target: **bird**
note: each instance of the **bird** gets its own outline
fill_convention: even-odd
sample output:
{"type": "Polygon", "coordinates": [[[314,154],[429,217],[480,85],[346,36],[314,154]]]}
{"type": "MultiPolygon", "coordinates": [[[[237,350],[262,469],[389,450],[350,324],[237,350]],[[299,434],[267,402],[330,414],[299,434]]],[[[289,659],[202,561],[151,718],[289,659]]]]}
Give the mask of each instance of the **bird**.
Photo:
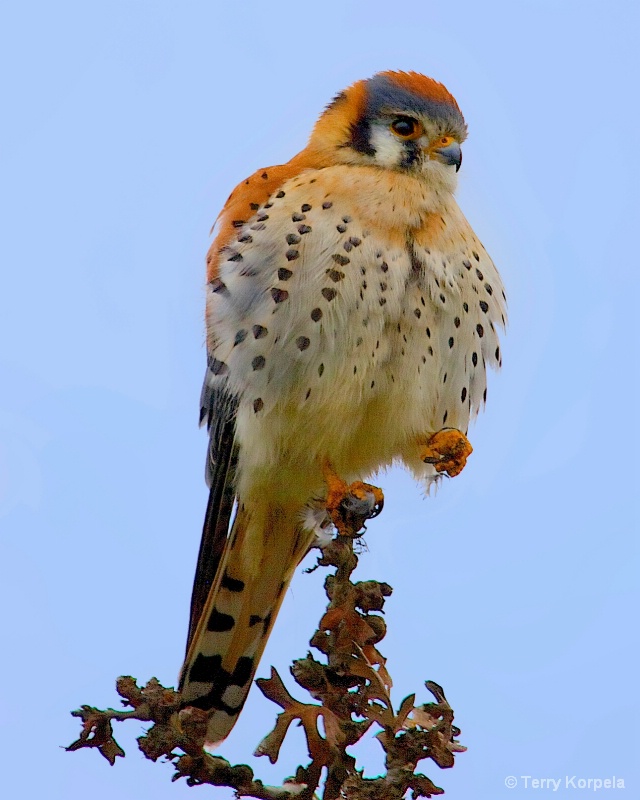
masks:
{"type": "Polygon", "coordinates": [[[257,170],[234,189],[217,219],[217,233],[207,255],[206,318],[207,366],[202,394],[200,420],[209,430],[206,476],[209,494],[192,595],[187,649],[179,686],[183,704],[206,711],[206,744],[216,746],[227,737],[242,709],[272,627],[297,565],[328,529],[344,533],[344,501],[350,497],[379,510],[383,494],[362,480],[396,463],[404,464],[424,486],[461,471],[472,449],[466,435],[469,423],[486,402],[487,368],[501,365],[498,329],[505,327],[506,297],[497,269],[453,198],[468,128],[456,101],[442,83],[416,72],[386,71],[354,83],[334,97],[318,118],[306,147],[285,164],[257,170]]]}

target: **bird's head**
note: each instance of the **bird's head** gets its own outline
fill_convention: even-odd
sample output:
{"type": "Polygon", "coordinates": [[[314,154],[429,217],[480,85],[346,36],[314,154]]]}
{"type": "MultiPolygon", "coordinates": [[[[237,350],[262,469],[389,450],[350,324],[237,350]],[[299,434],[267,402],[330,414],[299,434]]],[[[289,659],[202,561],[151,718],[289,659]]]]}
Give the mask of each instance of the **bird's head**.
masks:
{"type": "Polygon", "coordinates": [[[455,100],[443,85],[419,73],[390,71],[377,74],[370,79],[357,82],[336,96],[316,123],[309,144],[310,148],[322,153],[327,160],[339,163],[374,166],[380,168],[413,173],[435,187],[453,189],[462,159],[461,144],[466,137],[466,124],[455,100]]]}

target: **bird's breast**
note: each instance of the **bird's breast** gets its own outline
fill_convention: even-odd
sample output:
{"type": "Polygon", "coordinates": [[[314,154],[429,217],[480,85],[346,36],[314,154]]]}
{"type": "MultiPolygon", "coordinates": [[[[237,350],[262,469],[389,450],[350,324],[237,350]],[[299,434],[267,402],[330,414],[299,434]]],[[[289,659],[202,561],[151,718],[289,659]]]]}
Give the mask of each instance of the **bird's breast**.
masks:
{"type": "MultiPolygon", "coordinates": [[[[476,321],[493,297],[464,264],[482,246],[465,241],[463,219],[455,210],[417,213],[422,201],[413,194],[390,190],[386,176],[357,174],[346,192],[334,175],[322,178],[312,171],[288,183],[238,231],[236,239],[221,253],[219,277],[208,289],[208,344],[218,366],[218,376],[240,400],[237,430],[257,461],[267,463],[285,453],[298,464],[322,451],[338,464],[355,464],[361,451],[366,468],[387,463],[398,454],[409,437],[448,425],[466,429],[484,373],[485,356],[476,321]],[[488,301],[480,304],[479,285],[488,301]]],[[[487,334],[494,325],[486,319],[487,334]]]]}

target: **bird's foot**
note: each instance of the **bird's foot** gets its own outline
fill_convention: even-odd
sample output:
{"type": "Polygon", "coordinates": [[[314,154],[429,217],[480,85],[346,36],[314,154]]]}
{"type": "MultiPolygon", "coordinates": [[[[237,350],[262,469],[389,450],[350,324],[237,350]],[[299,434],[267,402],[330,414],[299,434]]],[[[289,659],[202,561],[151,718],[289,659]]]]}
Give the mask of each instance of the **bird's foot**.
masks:
{"type": "Polygon", "coordinates": [[[326,509],[335,527],[340,535],[347,536],[354,536],[363,526],[367,519],[377,516],[382,510],[384,503],[383,492],[378,487],[359,481],[355,481],[349,485],[337,475],[329,461],[325,460],[323,468],[327,489],[326,509]]]}
{"type": "Polygon", "coordinates": [[[420,446],[419,455],[423,462],[434,466],[438,473],[446,472],[451,477],[458,475],[463,469],[469,456],[473,449],[466,436],[459,430],[452,428],[445,428],[432,435],[420,446]]]}

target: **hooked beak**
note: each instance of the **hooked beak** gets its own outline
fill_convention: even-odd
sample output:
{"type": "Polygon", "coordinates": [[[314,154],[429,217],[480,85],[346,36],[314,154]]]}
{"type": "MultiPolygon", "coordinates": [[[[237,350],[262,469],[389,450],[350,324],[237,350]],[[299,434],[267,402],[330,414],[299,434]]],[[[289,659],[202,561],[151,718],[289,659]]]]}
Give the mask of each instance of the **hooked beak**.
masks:
{"type": "Polygon", "coordinates": [[[437,148],[430,151],[430,157],[447,165],[456,167],[456,172],[459,171],[462,161],[462,153],[460,145],[458,142],[454,142],[444,147],[437,148]]]}

